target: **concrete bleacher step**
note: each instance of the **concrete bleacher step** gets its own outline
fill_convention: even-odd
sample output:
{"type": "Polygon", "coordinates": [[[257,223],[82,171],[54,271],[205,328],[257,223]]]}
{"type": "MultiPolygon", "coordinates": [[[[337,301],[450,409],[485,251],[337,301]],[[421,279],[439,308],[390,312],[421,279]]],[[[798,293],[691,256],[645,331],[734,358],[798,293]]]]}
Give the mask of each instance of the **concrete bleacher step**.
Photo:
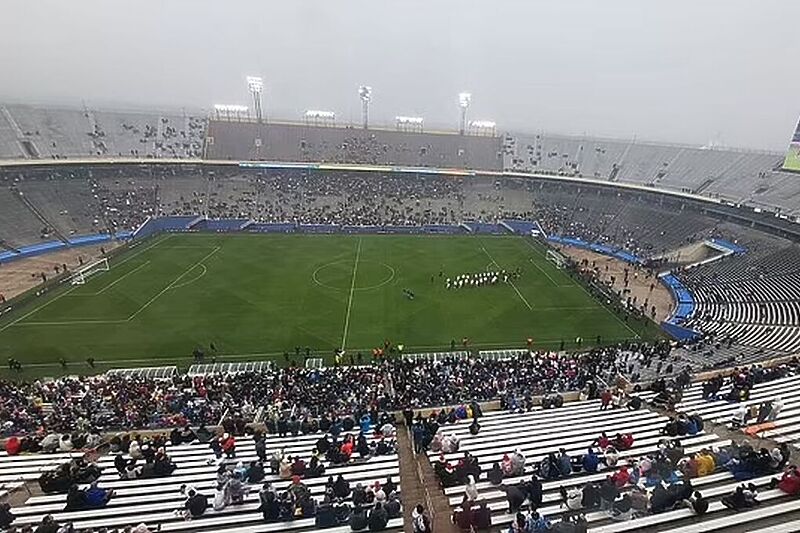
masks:
{"type": "MultiPolygon", "coordinates": [[[[629,427],[635,438],[634,447],[619,454],[619,466],[627,465],[628,461],[656,450],[666,418],[650,411],[600,410],[598,401],[573,403],[551,411],[536,410],[529,413],[503,413],[480,419],[481,431],[476,437],[468,433],[469,420],[444,426],[444,434],[456,433],[462,438],[459,452],[445,455],[450,460],[456,459],[466,450],[476,456],[485,474],[492,462],[519,447],[526,457],[525,475],[504,479],[503,484],[513,484],[528,480],[546,454],[564,447],[570,455],[583,453],[602,430],[610,436],[629,427]]],[[[777,517],[800,510],[800,505],[778,490],[769,488],[769,482],[775,476],[763,476],[750,481],[759,487],[762,504],[745,518],[743,513],[733,513],[720,502],[721,498],[731,493],[739,484],[728,471],[722,470],[713,474],[692,479],[693,486],[702,492],[710,504],[709,514],[699,519],[688,509],[678,509],[661,514],[644,516],[625,522],[614,522],[606,512],[594,511],[588,513],[589,531],[605,532],[626,531],[701,531],[703,524],[708,524],[708,531],[727,530],[742,524],[749,526],[759,516],[757,511],[770,509],[763,517],[777,517]]],[[[793,430],[800,420],[800,378],[793,376],[761,384],[753,388],[750,403],[758,403],[779,393],[787,404],[777,420],[793,430]]],[[[567,510],[561,503],[559,488],[578,488],[588,481],[602,481],[613,469],[606,469],[594,474],[576,473],[566,478],[543,482],[543,504],[538,511],[556,522],[567,510]]],[[[479,481],[476,486],[478,490],[478,500],[485,500],[493,515],[493,530],[512,523],[514,517],[508,514],[505,494],[487,481],[479,481]]],[[[697,412],[707,418],[705,413],[726,412],[740,406],[722,401],[710,402],[703,401],[701,384],[695,384],[684,392],[686,411],[697,412]]],[[[731,441],[707,432],[679,438],[687,455],[706,447],[730,445],[731,441]]],[[[461,504],[464,493],[464,485],[443,489],[451,507],[455,509],[461,504]]],[[[436,461],[439,454],[428,452],[431,461],[436,461]]],[[[644,399],[651,398],[653,393],[641,393],[644,399]]]]}
{"type": "MultiPolygon", "coordinates": [[[[72,521],[77,528],[112,528],[145,522],[152,527],[160,525],[163,531],[215,531],[227,527],[231,531],[275,532],[314,530],[314,519],[306,519],[275,523],[265,523],[259,511],[258,491],[264,482],[250,485],[250,492],[242,505],[230,506],[218,513],[210,509],[202,518],[187,521],[177,516],[174,511],[181,508],[186,497],[179,492],[182,484],[192,485],[212,499],[216,486],[216,472],[220,464],[232,466],[241,460],[246,463],[256,459],[255,444],[252,440],[243,438],[237,444],[237,458],[216,460],[208,444],[195,443],[177,446],[167,445],[168,453],[178,467],[171,477],[130,480],[120,480],[113,465],[115,454],[98,458],[98,465],[105,469],[98,481],[101,487],[115,490],[116,494],[105,508],[79,511],[63,511],[67,495],[53,494],[30,497],[24,506],[13,508],[17,525],[36,524],[47,514],[51,514],[59,521],[72,521]]],[[[334,466],[322,461],[327,470],[322,476],[303,480],[314,497],[321,501],[328,477],[343,474],[353,490],[357,483],[367,486],[385,482],[388,476],[398,485],[398,495],[402,495],[399,483],[399,459],[396,454],[354,460],[347,464],[334,466]]],[[[283,438],[272,436],[267,437],[268,457],[275,451],[283,450],[290,455],[303,457],[307,461],[316,442],[322,433],[283,438]]],[[[292,483],[269,473],[264,481],[270,481],[278,491],[285,490],[292,483]]],[[[403,519],[391,520],[389,530],[394,531],[402,528],[403,519]]],[[[43,460],[34,458],[16,462],[35,464],[43,460]]],[[[9,459],[0,457],[0,468],[9,459]]],[[[56,464],[70,458],[64,455],[56,464]]],[[[330,532],[343,528],[329,528],[330,532]]]]}

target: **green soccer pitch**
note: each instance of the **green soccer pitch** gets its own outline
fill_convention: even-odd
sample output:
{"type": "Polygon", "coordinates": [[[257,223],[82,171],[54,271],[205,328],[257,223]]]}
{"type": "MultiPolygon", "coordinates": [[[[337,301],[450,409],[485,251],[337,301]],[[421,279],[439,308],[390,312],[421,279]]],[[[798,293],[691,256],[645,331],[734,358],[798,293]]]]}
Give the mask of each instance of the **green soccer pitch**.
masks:
{"type": "Polygon", "coordinates": [[[98,362],[98,370],[113,367],[189,364],[196,346],[208,353],[213,342],[220,361],[252,360],[274,357],[283,362],[283,352],[307,347],[331,360],[334,349],[344,347],[349,355],[361,351],[368,360],[372,349],[387,340],[405,346],[404,353],[448,350],[454,338],[459,347],[464,336],[472,349],[522,348],[530,336],[538,348],[575,347],[576,336],[584,339],[583,347],[595,343],[599,335],[602,342],[658,336],[657,327],[648,321],[623,320],[589,295],[584,288],[545,259],[544,248],[531,239],[509,236],[269,235],[172,234],[159,236],[135,246],[111,261],[111,270],[96,274],[83,285],[69,285],[38,299],[0,321],[0,357],[19,359],[28,372],[49,375],[60,373],[59,359],[66,358],[73,373],[91,356],[98,362]],[[512,283],[447,290],[444,279],[466,273],[519,268],[522,275],[512,283]],[[403,289],[414,292],[410,299],[403,289]]]}

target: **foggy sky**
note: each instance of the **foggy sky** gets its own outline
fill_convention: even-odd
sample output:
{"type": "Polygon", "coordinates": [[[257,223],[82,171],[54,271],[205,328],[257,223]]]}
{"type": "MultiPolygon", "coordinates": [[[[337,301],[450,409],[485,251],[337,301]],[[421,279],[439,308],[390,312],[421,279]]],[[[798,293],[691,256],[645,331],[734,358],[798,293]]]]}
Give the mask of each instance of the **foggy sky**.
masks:
{"type": "Polygon", "coordinates": [[[306,109],[335,110],[340,121],[358,121],[360,106],[356,91],[359,83],[373,86],[372,122],[392,122],[395,115],[421,115],[429,126],[457,127],[456,93],[468,89],[473,95],[470,118],[495,120],[501,130],[597,135],[705,144],[711,141],[731,146],[784,150],[800,112],[800,70],[793,50],[800,20],[800,1],[794,0],[135,0],[2,0],[0,7],[0,101],[124,106],[209,108],[215,103],[249,103],[244,77],[249,74],[265,78],[265,108],[270,116],[297,120],[306,109]]]}

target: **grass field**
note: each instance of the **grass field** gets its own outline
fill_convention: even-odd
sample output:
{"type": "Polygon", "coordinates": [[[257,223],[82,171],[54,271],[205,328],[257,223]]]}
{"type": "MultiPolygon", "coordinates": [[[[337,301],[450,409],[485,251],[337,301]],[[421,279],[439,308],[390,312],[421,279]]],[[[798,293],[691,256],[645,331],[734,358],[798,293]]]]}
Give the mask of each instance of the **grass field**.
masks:
{"type": "Polygon", "coordinates": [[[655,334],[652,324],[625,322],[597,302],[579,285],[545,259],[543,247],[522,237],[330,235],[237,235],[189,234],[161,236],[136,246],[111,262],[111,270],[95,275],[84,285],[70,286],[41,299],[0,321],[0,358],[17,357],[31,373],[58,374],[58,359],[67,358],[72,373],[91,355],[105,368],[190,362],[193,348],[214,343],[222,360],[252,360],[294,352],[295,345],[331,356],[335,348],[367,353],[386,339],[405,345],[405,352],[449,349],[451,339],[469,338],[472,348],[523,347],[528,336],[540,347],[557,347],[563,339],[571,348],[577,335],[592,344],[598,335],[606,342],[655,334]],[[447,291],[444,279],[463,273],[520,267],[524,273],[513,283],[447,291]],[[411,289],[414,300],[405,297],[402,289],[411,289]]]}

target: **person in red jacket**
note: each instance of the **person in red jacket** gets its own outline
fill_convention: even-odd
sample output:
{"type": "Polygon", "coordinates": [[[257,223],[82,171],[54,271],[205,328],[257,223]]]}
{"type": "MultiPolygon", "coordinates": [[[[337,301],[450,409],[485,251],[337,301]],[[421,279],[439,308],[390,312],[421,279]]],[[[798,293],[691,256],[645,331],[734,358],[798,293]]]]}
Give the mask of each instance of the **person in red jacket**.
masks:
{"type": "Polygon", "coordinates": [[[235,458],[235,440],[233,436],[228,433],[225,433],[220,440],[220,446],[222,450],[227,456],[229,458],[235,458]]]}
{"type": "Polygon", "coordinates": [[[611,479],[619,489],[628,484],[630,478],[630,474],[627,468],[623,466],[611,476],[611,479]]]}
{"type": "Polygon", "coordinates": [[[798,471],[796,466],[790,466],[783,474],[780,480],[774,479],[770,480],[773,487],[776,485],[782,491],[790,495],[795,495],[800,494],[800,474],[798,471]]]}
{"type": "Polygon", "coordinates": [[[633,436],[629,432],[624,434],[617,434],[615,438],[612,443],[615,448],[619,450],[627,450],[631,448],[634,442],[633,436]]]}
{"type": "Polygon", "coordinates": [[[8,455],[11,456],[19,454],[21,447],[21,442],[19,438],[15,436],[11,436],[6,442],[5,448],[8,455]]]}

